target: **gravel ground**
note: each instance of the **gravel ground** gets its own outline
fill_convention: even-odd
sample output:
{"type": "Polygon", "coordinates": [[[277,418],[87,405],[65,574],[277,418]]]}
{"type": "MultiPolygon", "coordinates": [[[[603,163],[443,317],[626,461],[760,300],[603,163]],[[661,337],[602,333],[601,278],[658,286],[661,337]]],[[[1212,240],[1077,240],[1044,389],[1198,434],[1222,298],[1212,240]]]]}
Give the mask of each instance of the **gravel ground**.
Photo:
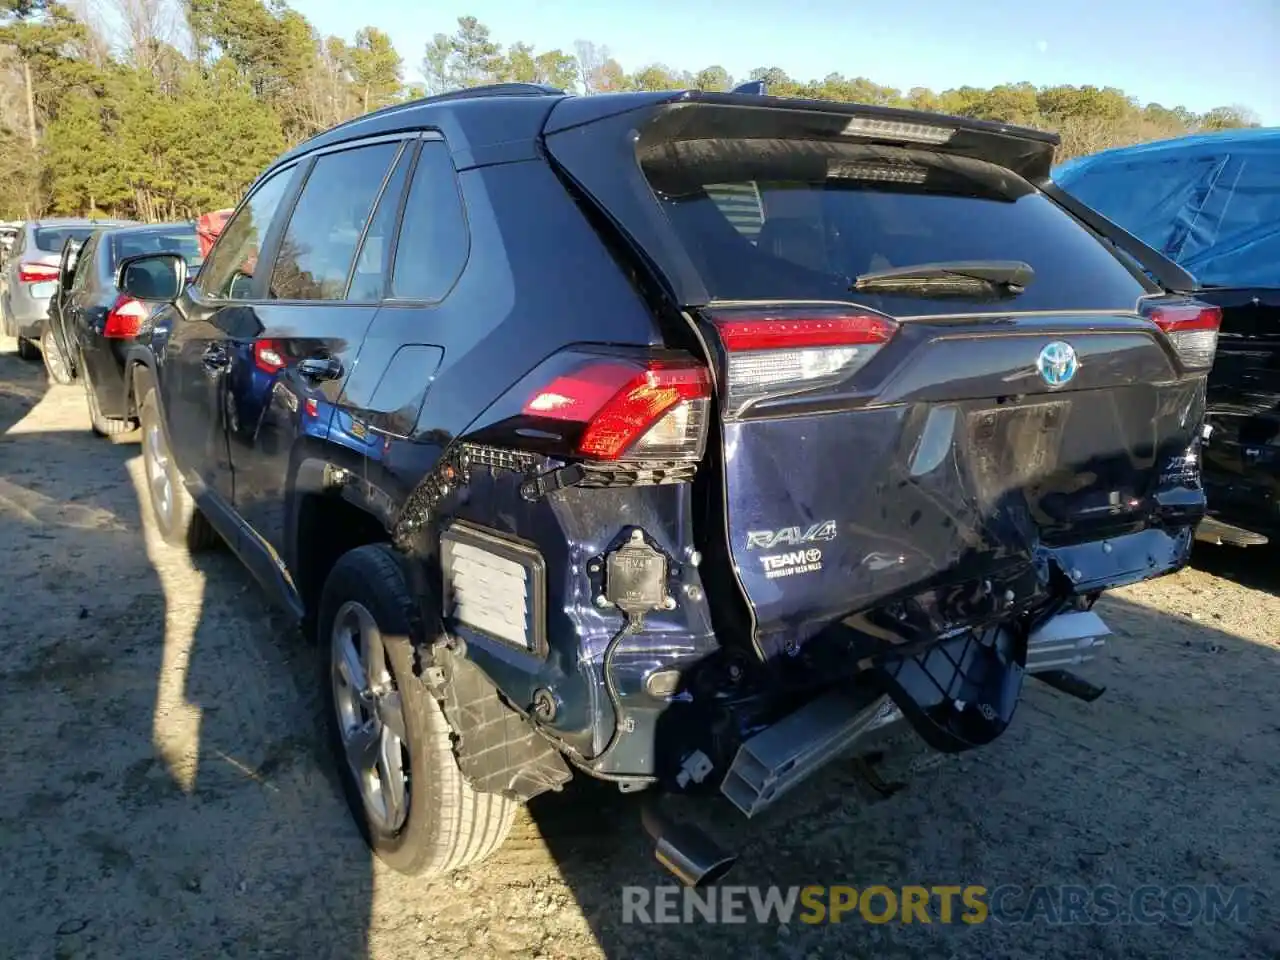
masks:
{"type": "Polygon", "coordinates": [[[508,844],[490,863],[433,883],[405,880],[371,861],[340,799],[332,767],[317,746],[314,654],[267,605],[237,561],[223,550],[193,562],[152,535],[139,507],[141,460],[136,442],[113,443],[92,437],[80,388],[47,388],[39,366],[18,361],[11,340],[0,343],[0,728],[6,732],[0,752],[0,957],[611,957],[989,957],[1279,957],[1280,783],[1280,558],[1275,552],[1208,550],[1178,576],[1119,592],[1100,608],[1117,635],[1091,674],[1110,690],[1091,706],[1031,683],[1013,729],[987,750],[932,766],[891,799],[869,804],[847,764],[800,789],[786,808],[750,824],[728,816],[709,827],[742,854],[731,882],[770,884],[1115,885],[1125,897],[1144,885],[1248,886],[1250,916],[1232,923],[954,924],[778,924],[636,926],[622,923],[622,886],[666,884],[639,831],[633,801],[586,789],[523,813],[508,844]]]}

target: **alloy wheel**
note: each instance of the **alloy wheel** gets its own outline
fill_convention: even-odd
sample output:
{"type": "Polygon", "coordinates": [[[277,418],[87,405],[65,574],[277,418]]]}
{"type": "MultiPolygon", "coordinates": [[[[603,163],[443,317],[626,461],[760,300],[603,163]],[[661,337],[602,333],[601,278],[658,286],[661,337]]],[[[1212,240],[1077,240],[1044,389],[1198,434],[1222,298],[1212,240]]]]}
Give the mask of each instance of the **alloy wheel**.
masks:
{"type": "Polygon", "coordinates": [[[373,615],[361,604],[351,600],[340,607],[332,628],[330,657],[334,705],[346,761],[361,790],[367,817],[381,832],[392,833],[404,825],[408,812],[409,765],[402,700],[389,666],[382,636],[373,615]]]}
{"type": "Polygon", "coordinates": [[[144,463],[153,507],[163,525],[168,526],[171,521],[174,502],[172,481],[169,469],[169,455],[159,423],[152,421],[146,425],[144,441],[145,445],[144,463]]]}

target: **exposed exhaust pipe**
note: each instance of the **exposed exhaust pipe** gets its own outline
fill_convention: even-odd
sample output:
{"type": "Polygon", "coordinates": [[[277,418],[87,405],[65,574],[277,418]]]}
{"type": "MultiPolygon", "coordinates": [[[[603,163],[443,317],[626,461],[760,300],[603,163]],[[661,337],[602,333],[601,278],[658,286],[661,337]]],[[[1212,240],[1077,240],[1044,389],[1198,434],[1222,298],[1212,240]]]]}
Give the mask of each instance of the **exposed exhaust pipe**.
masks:
{"type": "Polygon", "coordinates": [[[885,731],[904,719],[902,713],[888,696],[879,696],[869,704],[843,691],[833,691],[813,701],[748,739],[740,746],[720,787],[722,794],[749,818],[767,808],[811,774],[873,734],[885,731]]]}
{"type": "Polygon", "coordinates": [[[1025,671],[1033,675],[1085,663],[1093,659],[1112,631],[1093,610],[1058,614],[1042,625],[1029,636],[1027,643],[1025,671]]]}
{"type": "Polygon", "coordinates": [[[725,875],[736,862],[737,857],[724,851],[718,844],[697,827],[674,822],[659,809],[656,801],[650,800],[641,807],[642,826],[655,842],[655,858],[687,887],[693,888],[715,883],[725,875]]]}

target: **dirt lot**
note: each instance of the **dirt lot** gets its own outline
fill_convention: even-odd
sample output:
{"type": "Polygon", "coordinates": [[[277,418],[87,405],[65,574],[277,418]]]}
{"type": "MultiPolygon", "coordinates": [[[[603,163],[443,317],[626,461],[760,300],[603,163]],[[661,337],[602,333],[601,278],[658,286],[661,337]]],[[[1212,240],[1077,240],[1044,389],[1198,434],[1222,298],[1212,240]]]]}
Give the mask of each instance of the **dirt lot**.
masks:
{"type": "Polygon", "coordinates": [[[143,530],[139,447],[92,437],[80,388],[46,388],[40,368],[17,360],[11,340],[0,343],[0,725],[0,957],[379,957],[785,957],[1280,957],[1280,838],[1280,556],[1207,550],[1191,571],[1107,599],[1104,614],[1118,634],[1093,675],[1110,686],[1102,700],[1088,706],[1033,683],[1010,733],[988,750],[929,768],[890,800],[868,805],[846,766],[801,789],[789,807],[758,822],[721,818],[711,829],[741,851],[738,884],[1113,884],[1126,896],[1144,885],[1249,885],[1252,916],[1236,923],[900,925],[686,925],[643,927],[622,923],[621,887],[666,883],[639,832],[634,804],[612,794],[551,802],[520,818],[510,844],[490,863],[435,883],[410,882],[371,862],[339,797],[331,766],[316,744],[313,653],[266,605],[250,578],[225,551],[192,562],[143,530]]]}

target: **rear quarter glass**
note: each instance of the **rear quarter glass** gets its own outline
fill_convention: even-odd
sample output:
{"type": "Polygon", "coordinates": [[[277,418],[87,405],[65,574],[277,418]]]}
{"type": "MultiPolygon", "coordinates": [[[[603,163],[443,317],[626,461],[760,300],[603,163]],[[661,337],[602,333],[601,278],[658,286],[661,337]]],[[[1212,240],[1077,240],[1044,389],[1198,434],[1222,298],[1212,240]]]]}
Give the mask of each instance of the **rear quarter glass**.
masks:
{"type": "Polygon", "coordinates": [[[72,238],[79,242],[86,240],[96,228],[89,226],[84,227],[54,227],[36,228],[34,232],[34,244],[38,250],[48,253],[55,253],[60,252],[67,239],[72,238]]]}
{"type": "Polygon", "coordinates": [[[714,300],[852,300],[897,317],[982,313],[1074,310],[1133,311],[1139,298],[1153,291],[1080,224],[1019,176],[984,161],[918,150],[825,141],[735,139],[667,142],[639,156],[642,171],[714,300]],[[851,291],[850,286],[861,273],[933,262],[959,260],[1023,260],[1035,270],[1035,280],[1017,296],[920,296],[851,291]]]}

